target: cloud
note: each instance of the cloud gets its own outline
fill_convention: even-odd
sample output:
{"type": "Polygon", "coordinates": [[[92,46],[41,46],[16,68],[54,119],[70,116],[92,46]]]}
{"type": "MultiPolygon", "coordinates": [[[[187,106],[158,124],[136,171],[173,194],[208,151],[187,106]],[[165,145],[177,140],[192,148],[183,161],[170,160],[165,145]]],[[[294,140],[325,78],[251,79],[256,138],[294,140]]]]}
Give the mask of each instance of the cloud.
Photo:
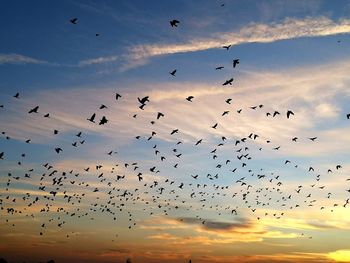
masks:
{"type": "Polygon", "coordinates": [[[168,44],[151,44],[139,45],[131,47],[129,57],[130,57],[129,66],[138,65],[138,60],[145,64],[147,59],[155,56],[168,55],[179,53],[193,52],[216,48],[229,44],[234,45],[257,42],[264,43],[304,37],[312,37],[325,36],[348,33],[350,32],[350,19],[341,19],[335,22],[329,18],[323,17],[308,17],[303,19],[293,18],[287,18],[283,21],[279,23],[262,24],[254,23],[243,27],[238,31],[217,33],[207,38],[201,38],[189,39],[186,43],[168,44]]]}
{"type": "Polygon", "coordinates": [[[117,61],[119,57],[117,56],[109,56],[107,57],[100,57],[91,59],[81,60],[78,64],[79,67],[90,66],[92,65],[103,64],[109,63],[117,61]]]}
{"type": "Polygon", "coordinates": [[[333,252],[329,252],[328,255],[329,258],[336,261],[337,262],[349,262],[350,260],[350,249],[346,250],[345,249],[343,250],[338,250],[333,252]]]}
{"type": "Polygon", "coordinates": [[[242,218],[235,222],[226,222],[214,221],[206,219],[201,220],[201,219],[189,217],[185,217],[181,218],[176,219],[181,223],[190,224],[194,224],[198,225],[205,230],[219,232],[221,231],[226,232],[233,232],[237,231],[241,229],[248,229],[252,227],[252,223],[246,219],[242,218]]]}
{"type": "Polygon", "coordinates": [[[10,54],[0,54],[0,65],[5,64],[48,64],[48,62],[41,60],[40,60],[26,56],[25,56],[18,54],[12,53],[10,54]]]}

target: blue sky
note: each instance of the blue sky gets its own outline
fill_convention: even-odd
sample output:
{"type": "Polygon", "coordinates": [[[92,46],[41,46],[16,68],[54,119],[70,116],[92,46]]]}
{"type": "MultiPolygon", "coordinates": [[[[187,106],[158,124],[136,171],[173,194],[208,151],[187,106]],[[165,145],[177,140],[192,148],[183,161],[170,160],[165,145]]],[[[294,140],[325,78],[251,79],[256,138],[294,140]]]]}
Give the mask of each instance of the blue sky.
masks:
{"type": "Polygon", "coordinates": [[[0,5],[0,91],[0,133],[0,153],[4,153],[0,166],[0,229],[4,237],[0,243],[0,253],[11,260],[43,260],[53,257],[64,262],[71,258],[79,262],[113,262],[131,257],[136,262],[185,262],[191,258],[198,262],[277,262],[281,258],[287,262],[319,262],[345,262],[350,259],[349,234],[350,221],[347,203],[350,173],[349,104],[350,5],[348,1],[202,1],[6,1],[0,5]],[[142,112],[137,99],[149,95],[150,101],[142,112]],[[234,144],[251,133],[259,135],[258,139],[234,144]],[[52,184],[61,177],[63,171],[68,175],[60,186],[52,184]],[[168,22],[174,18],[180,21],[179,27],[172,28],[168,22]],[[48,177],[51,171],[42,166],[48,162],[57,173],[48,177]],[[21,253],[16,253],[15,246],[24,236],[27,242],[17,248],[21,253]],[[39,114],[27,114],[35,105],[39,105],[39,114]],[[8,214],[6,208],[14,207],[22,213],[8,214]],[[65,194],[72,195],[75,205],[66,202],[65,194]],[[104,115],[110,121],[104,125],[97,124],[104,115]],[[86,120],[96,112],[96,124],[86,120]],[[41,199],[35,205],[27,204],[37,196],[41,199]],[[232,67],[232,59],[240,59],[237,68],[232,67]],[[233,85],[221,85],[230,78],[234,78],[233,85]],[[288,119],[285,113],[290,109],[296,114],[288,119]],[[144,181],[138,182],[137,173],[142,172],[144,181]],[[179,129],[179,134],[169,135],[173,129],[179,129]],[[115,92],[121,93],[122,98],[115,100],[115,92]],[[157,120],[157,112],[162,112],[165,116],[157,120]],[[69,20],[76,17],[79,21],[74,25],[69,20]],[[64,150],[58,154],[54,151],[58,146],[64,150]],[[190,95],[195,96],[192,102],[185,100],[190,95]],[[113,217],[107,212],[107,208],[116,213],[113,217]],[[281,113],[274,118],[265,114],[281,113]],[[176,68],[176,77],[168,74],[176,68]],[[50,191],[57,191],[57,197],[52,197],[50,191]],[[116,175],[126,176],[117,182],[116,175]],[[221,47],[232,44],[228,51],[221,47]],[[127,189],[129,196],[120,196],[127,189]],[[333,246],[324,246],[330,239],[333,246]],[[108,109],[98,109],[103,103],[108,109]],[[58,255],[56,247],[65,253],[58,255]],[[150,172],[153,166],[159,173],[150,172]],[[232,98],[231,105],[224,101],[232,98]],[[63,228],[56,226],[64,221],[63,228]],[[39,212],[44,207],[50,211],[39,212]],[[19,91],[19,98],[12,97],[19,91]],[[157,133],[148,141],[152,132],[157,133]],[[43,117],[48,112],[51,118],[43,117]]]}

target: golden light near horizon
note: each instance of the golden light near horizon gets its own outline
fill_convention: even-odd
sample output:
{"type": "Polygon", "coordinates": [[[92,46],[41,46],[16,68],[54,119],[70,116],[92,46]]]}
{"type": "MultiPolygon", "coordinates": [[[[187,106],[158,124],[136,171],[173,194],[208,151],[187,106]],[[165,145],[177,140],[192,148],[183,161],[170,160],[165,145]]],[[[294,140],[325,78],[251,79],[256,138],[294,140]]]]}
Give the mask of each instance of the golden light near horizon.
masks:
{"type": "Polygon", "coordinates": [[[329,258],[338,262],[350,262],[350,250],[336,250],[338,251],[330,252],[328,255],[329,258]]]}

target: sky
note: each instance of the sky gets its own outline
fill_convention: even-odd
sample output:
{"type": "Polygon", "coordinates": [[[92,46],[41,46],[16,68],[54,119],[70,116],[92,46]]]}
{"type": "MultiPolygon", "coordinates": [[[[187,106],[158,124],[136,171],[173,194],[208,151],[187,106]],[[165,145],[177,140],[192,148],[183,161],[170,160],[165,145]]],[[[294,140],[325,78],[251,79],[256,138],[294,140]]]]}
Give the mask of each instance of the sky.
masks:
{"type": "Polygon", "coordinates": [[[350,3],[346,1],[278,1],[233,1],[225,0],[167,1],[38,1],[1,1],[0,6],[0,217],[0,256],[11,262],[46,262],[52,258],[57,262],[124,262],[128,259],[135,263],[186,262],[203,263],[228,262],[350,262],[350,88],[350,3]],[[180,21],[174,28],[169,24],[172,20],[180,21]],[[238,59],[240,63],[233,67],[233,59],[238,59]],[[38,105],[37,112],[28,113],[38,105]],[[222,85],[232,78],[232,84],[222,85]]]}

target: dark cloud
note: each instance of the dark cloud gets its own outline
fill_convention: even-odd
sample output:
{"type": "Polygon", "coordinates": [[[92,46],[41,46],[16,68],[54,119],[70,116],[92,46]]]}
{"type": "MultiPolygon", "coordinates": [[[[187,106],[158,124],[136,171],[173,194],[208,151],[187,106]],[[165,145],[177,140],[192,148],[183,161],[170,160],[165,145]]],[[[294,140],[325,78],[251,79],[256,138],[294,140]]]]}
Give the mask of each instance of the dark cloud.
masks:
{"type": "Polygon", "coordinates": [[[215,221],[208,219],[202,219],[190,217],[185,217],[181,218],[177,218],[176,220],[183,223],[188,224],[195,224],[200,226],[204,229],[210,231],[234,231],[237,229],[248,229],[252,227],[252,225],[250,221],[244,218],[238,218],[236,221],[232,222],[227,222],[215,221]]]}

